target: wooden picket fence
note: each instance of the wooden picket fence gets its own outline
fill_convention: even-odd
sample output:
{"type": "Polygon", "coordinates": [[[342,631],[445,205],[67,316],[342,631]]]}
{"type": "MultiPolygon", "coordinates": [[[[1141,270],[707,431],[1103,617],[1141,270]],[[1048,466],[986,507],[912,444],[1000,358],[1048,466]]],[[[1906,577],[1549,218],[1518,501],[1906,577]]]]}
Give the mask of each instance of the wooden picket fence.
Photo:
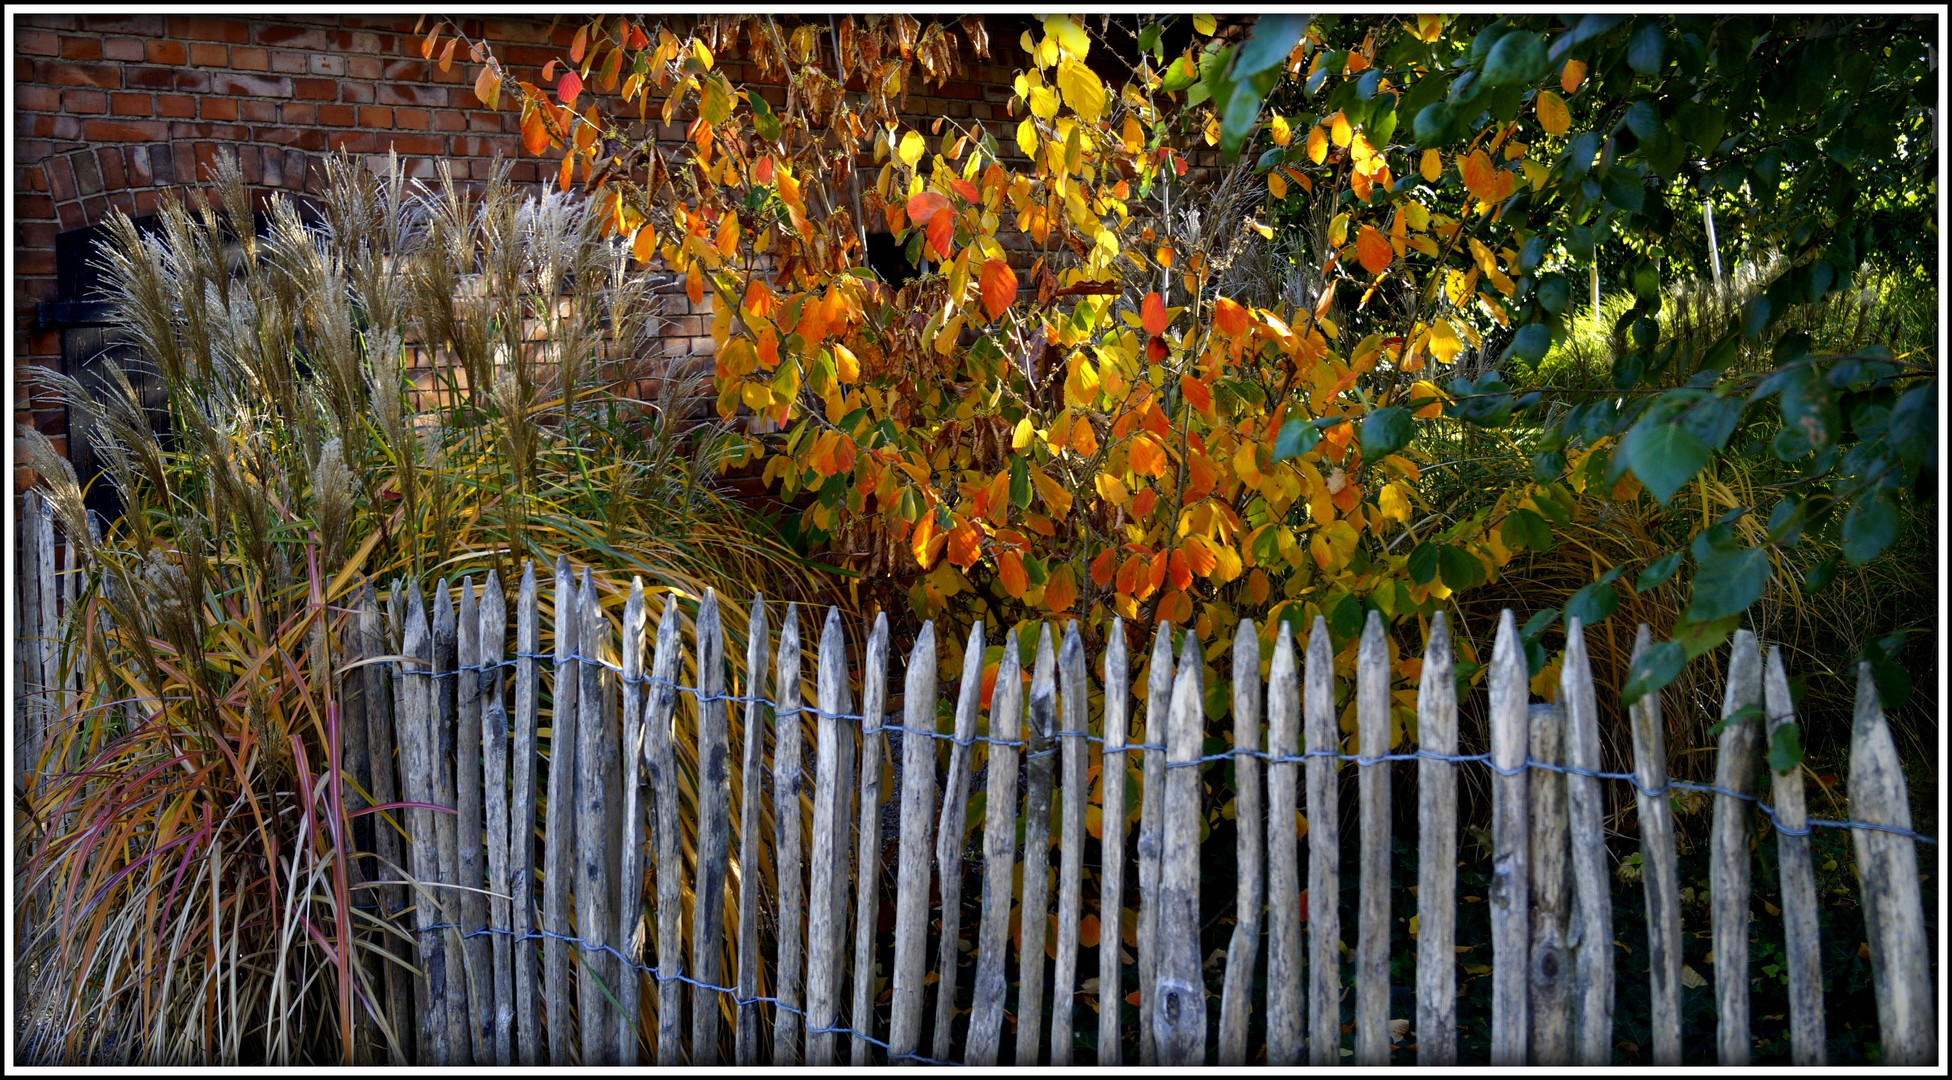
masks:
{"type": "MultiPolygon", "coordinates": [[[[681,685],[682,621],[675,595],[653,616],[639,580],[615,620],[590,576],[559,562],[544,598],[529,565],[510,605],[500,580],[362,590],[344,631],[342,770],[386,815],[363,858],[378,914],[400,928],[361,994],[395,1064],[824,1064],[850,1062],[1074,1063],[1085,1015],[1096,1015],[1095,1063],[1342,1064],[1344,990],[1354,978],[1353,1063],[1408,1062],[1389,1015],[1391,761],[1414,759],[1419,789],[1415,1062],[1456,1062],[1457,769],[1492,767],[1492,1064],[1610,1063],[1616,978],[1600,783],[1636,784],[1646,893],[1654,1064],[1681,1064],[1681,903],[1657,694],[1631,708],[1633,774],[1601,773],[1595,694],[1580,626],[1570,624],[1558,705],[1533,704],[1513,614],[1500,618],[1490,670],[1489,754],[1460,753],[1450,639],[1441,614],[1432,623],[1417,699],[1419,748],[1390,754],[1386,640],[1373,613],[1358,646],[1355,755],[1343,753],[1328,632],[1320,619],[1300,644],[1281,626],[1264,681],[1255,625],[1242,621],[1233,647],[1233,751],[1204,757],[1200,641],[1184,633],[1176,664],[1168,627],[1154,632],[1141,735],[1132,730],[1130,663],[1120,625],[1090,671],[1076,626],[1041,629],[1026,692],[1014,630],[1007,634],[984,726],[980,662],[964,662],[949,726],[938,725],[937,641],[926,624],[907,658],[899,724],[888,715],[888,626],[875,620],[855,679],[840,615],[830,609],[818,636],[811,707],[804,702],[801,613],[787,604],[775,638],[763,600],[750,605],[744,667],[726,662],[720,600],[709,592],[696,607],[689,649],[696,685],[681,685]],[[1231,759],[1236,783],[1238,901],[1217,1000],[1211,1002],[1200,950],[1200,764],[1231,759]],[[1345,975],[1337,905],[1322,902],[1302,921],[1301,895],[1339,896],[1339,790],[1343,763],[1356,767],[1360,858],[1353,972],[1345,975]],[[1103,783],[1098,901],[1087,910],[1083,867],[1090,764],[1119,776],[1140,756],[1137,836],[1128,835],[1125,784],[1103,783]],[[963,887],[967,865],[980,865],[973,981],[962,978],[963,887]],[[895,806],[893,935],[881,929],[885,802],[895,806]],[[1095,981],[1080,971],[1081,918],[1090,910],[1104,923],[1095,981]],[[984,802],[979,861],[964,828],[981,754],[984,802]],[[1135,965],[1118,947],[1130,873],[1137,881],[1135,965]],[[1055,962],[1045,968],[1052,839],[1056,839],[1055,962]],[[1137,1030],[1121,1025],[1126,987],[1138,989],[1137,1030]],[[1252,1011],[1264,1010],[1265,1047],[1247,1045],[1252,1011]],[[553,651],[541,651],[543,600],[549,600],[553,651]],[[1095,674],[1103,708],[1089,716],[1095,674]]],[[[1913,833],[1897,755],[1867,671],[1860,668],[1850,776],[1853,833],[1886,1064],[1936,1062],[1935,1008],[1913,833]]],[[[1781,658],[1742,630],[1731,647],[1714,797],[1712,899],[1719,1063],[1748,1062],[1750,814],[1768,730],[1794,720],[1781,658]]],[[[1770,810],[1781,871],[1794,1061],[1821,1064],[1824,1047],[1815,893],[1800,772],[1773,774],[1770,810]]],[[[21,663],[42,663],[60,634],[46,575],[22,577],[21,663]]],[[[21,682],[17,704],[64,716],[51,679],[21,682]]],[[[21,565],[47,572],[51,545],[35,537],[21,565]]],[[[986,639],[978,624],[963,656],[981,658],[986,639]]]]}

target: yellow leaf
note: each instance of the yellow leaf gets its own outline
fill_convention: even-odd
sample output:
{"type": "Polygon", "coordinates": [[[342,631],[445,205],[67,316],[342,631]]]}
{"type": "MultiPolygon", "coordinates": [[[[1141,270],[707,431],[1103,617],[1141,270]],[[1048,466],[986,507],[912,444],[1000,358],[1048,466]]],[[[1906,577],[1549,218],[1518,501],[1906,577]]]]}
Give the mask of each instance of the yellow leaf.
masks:
{"type": "Polygon", "coordinates": [[[1285,199],[1287,192],[1287,184],[1279,170],[1271,170],[1267,176],[1267,185],[1271,196],[1276,200],[1285,199]]]}
{"type": "Polygon", "coordinates": [[[1217,19],[1211,14],[1201,13],[1194,16],[1193,22],[1195,30],[1203,36],[1212,36],[1217,30],[1217,19]]]}
{"type": "Polygon", "coordinates": [[[716,250],[723,257],[729,258],[736,252],[740,231],[736,214],[726,213],[716,234],[714,244],[716,250]]]}
{"type": "Polygon", "coordinates": [[[1109,473],[1101,473],[1096,477],[1095,486],[1101,498],[1114,505],[1123,504],[1130,495],[1122,480],[1109,473]]]}
{"type": "Polygon", "coordinates": [[[1035,433],[1034,428],[1028,416],[1019,420],[1013,431],[1012,442],[1012,449],[1020,452],[1028,448],[1035,433]]]}
{"type": "Polygon", "coordinates": [[[1379,495],[1379,509],[1385,518],[1400,522],[1408,522],[1410,512],[1408,504],[1398,483],[1392,482],[1385,485],[1379,495]]]}
{"type": "Polygon", "coordinates": [[[1088,36],[1079,22],[1077,16],[1069,15],[1054,15],[1044,17],[1044,26],[1046,33],[1054,39],[1061,50],[1081,59],[1087,54],[1090,42],[1088,36]]]}
{"type": "Polygon", "coordinates": [[[1137,154],[1144,146],[1144,133],[1135,117],[1128,113],[1122,126],[1121,133],[1122,147],[1127,154],[1137,154]]]}
{"type": "Polygon", "coordinates": [[[1435,183],[1442,174],[1442,159],[1440,153],[1434,149],[1426,149],[1422,155],[1420,165],[1420,173],[1427,182],[1435,183]]]}
{"type": "Polygon", "coordinates": [[[836,342],[832,347],[838,381],[844,384],[855,382],[860,378],[860,368],[859,361],[852,352],[843,345],[836,342]]]}
{"type": "Polygon", "coordinates": [[[1353,135],[1352,128],[1343,112],[1339,111],[1332,117],[1330,136],[1335,146],[1345,148],[1349,146],[1353,135]]]}
{"type": "Polygon", "coordinates": [[[1028,157],[1035,158],[1039,143],[1034,120],[1027,115],[1019,124],[1016,131],[1017,142],[1020,150],[1028,157]]]}
{"type": "Polygon", "coordinates": [[[1454,362],[1463,347],[1463,343],[1448,320],[1439,318],[1432,326],[1430,333],[1430,352],[1442,363],[1449,364],[1454,362]]]}
{"type": "Polygon", "coordinates": [[[1569,130],[1571,120],[1568,107],[1559,95],[1549,90],[1539,90],[1535,102],[1535,108],[1541,126],[1549,135],[1562,136],[1569,130]]]}
{"type": "Polygon", "coordinates": [[[1320,164],[1325,160],[1327,149],[1327,138],[1321,127],[1317,126],[1311,129],[1307,138],[1306,148],[1308,156],[1313,163],[1320,164]]]}
{"type": "Polygon", "coordinates": [[[910,129],[902,138],[897,151],[898,158],[911,168],[915,167],[926,150],[925,140],[919,132],[910,129]]]}
{"type": "Polygon", "coordinates": [[[1236,475],[1250,488],[1259,489],[1264,478],[1258,466],[1257,451],[1257,444],[1251,441],[1243,441],[1237,448],[1231,460],[1236,475]]]}
{"type": "Polygon", "coordinates": [[[1275,145],[1283,147],[1287,146],[1291,140],[1292,134],[1290,123],[1283,115],[1275,113],[1269,125],[1270,136],[1275,145]]]}
{"type": "Polygon", "coordinates": [[[1030,471],[1032,481],[1045,503],[1055,517],[1061,519],[1067,516],[1073,502],[1072,495],[1040,468],[1032,467],[1030,471]]]}
{"type": "Polygon", "coordinates": [[[1065,101],[1079,117],[1088,122],[1096,122],[1102,114],[1106,101],[1106,90],[1099,76],[1084,64],[1076,60],[1066,59],[1059,64],[1056,81],[1065,101]]]}

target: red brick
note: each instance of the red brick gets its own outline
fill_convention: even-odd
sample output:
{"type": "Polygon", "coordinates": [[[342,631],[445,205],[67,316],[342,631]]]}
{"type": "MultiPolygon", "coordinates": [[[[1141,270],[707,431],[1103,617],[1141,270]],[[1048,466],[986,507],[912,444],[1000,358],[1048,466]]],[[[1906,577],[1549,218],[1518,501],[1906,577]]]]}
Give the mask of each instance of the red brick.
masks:
{"type": "Polygon", "coordinates": [[[125,173],[131,186],[148,186],[156,182],[150,164],[151,158],[148,146],[127,147],[123,152],[125,156],[125,173]]]}
{"type": "Polygon", "coordinates": [[[103,148],[96,151],[97,162],[105,190],[118,191],[128,186],[124,166],[124,159],[119,148],[103,148]]]}
{"type": "Polygon", "coordinates": [[[278,102],[259,99],[244,99],[238,102],[238,118],[249,123],[272,123],[278,118],[280,110],[278,102]]]}
{"type": "MultiPolygon", "coordinates": [[[[203,70],[181,69],[174,73],[174,89],[203,94],[211,89],[211,73],[203,70]]],[[[137,84],[131,82],[132,86],[137,84]]]]}
{"type": "Polygon", "coordinates": [[[200,42],[195,42],[190,45],[190,63],[200,66],[222,67],[228,63],[229,48],[225,45],[200,42]]]}
{"type": "Polygon", "coordinates": [[[91,32],[110,34],[120,34],[159,37],[165,33],[164,19],[161,15],[92,14],[83,16],[78,28],[91,32]]]}
{"type": "Polygon", "coordinates": [[[171,16],[169,20],[169,36],[193,40],[223,42],[231,44],[249,44],[248,27],[244,22],[233,19],[213,17],[185,16],[171,16]]]}
{"type": "Polygon", "coordinates": [[[238,100],[233,98],[204,98],[199,101],[199,115],[201,119],[209,121],[234,121],[238,119],[238,100]]]}
{"type": "Polygon", "coordinates": [[[319,101],[333,101],[337,99],[338,85],[335,80],[320,78],[301,78],[291,80],[292,91],[299,99],[319,101]]]}
{"type": "Polygon", "coordinates": [[[104,89],[121,89],[120,69],[112,66],[85,65],[48,61],[38,61],[34,63],[31,81],[47,85],[92,87],[104,89]]]}
{"type": "Polygon", "coordinates": [[[134,209],[131,216],[144,216],[155,212],[158,205],[158,193],[153,189],[145,189],[135,192],[133,201],[134,209]]]}
{"type": "Polygon", "coordinates": [[[261,182],[268,186],[275,187],[283,185],[283,151],[275,147],[262,147],[259,154],[261,161],[261,182]]]}
{"type": "Polygon", "coordinates": [[[181,42],[166,40],[152,40],[145,43],[145,59],[152,64],[181,65],[188,62],[188,47],[181,42]]]}
{"type": "Polygon", "coordinates": [[[46,276],[54,275],[57,269],[51,238],[46,248],[37,250],[26,246],[24,240],[22,248],[17,251],[15,265],[15,273],[21,275],[46,276]]]}
{"type": "Polygon", "coordinates": [[[61,92],[50,87],[27,85],[16,86],[16,109],[21,111],[44,112],[51,112],[60,109],[61,92]]]}
{"type": "Polygon", "coordinates": [[[274,72],[282,74],[305,74],[308,69],[308,54],[285,51],[271,52],[271,68],[274,72]]]}
{"type": "Polygon", "coordinates": [[[357,109],[357,122],[359,126],[371,129],[380,129],[393,127],[394,112],[391,108],[375,106],[364,106],[357,109]]]}
{"type": "Polygon", "coordinates": [[[39,188],[31,186],[33,173],[27,167],[40,163],[52,154],[52,143],[43,140],[17,139],[15,146],[16,176],[20,177],[26,174],[30,179],[16,182],[29,184],[29,190],[39,190],[39,188]]]}
{"type": "Polygon", "coordinates": [[[137,38],[119,37],[105,40],[103,44],[103,54],[105,58],[117,61],[142,61],[145,56],[145,42],[137,38]]]}
{"type": "Polygon", "coordinates": [[[366,31],[342,30],[336,33],[334,43],[337,50],[342,53],[366,53],[371,54],[379,52],[381,48],[381,40],[378,34],[366,31]]]}
{"type": "Polygon", "coordinates": [[[185,69],[173,69],[159,66],[143,67],[130,66],[123,69],[123,81],[125,86],[130,89],[170,90],[179,86],[178,76],[193,73],[185,69]]]}
{"type": "Polygon", "coordinates": [[[326,150],[326,133],[317,129],[295,129],[287,127],[253,128],[251,137],[254,141],[314,152],[326,150]]]}
{"type": "Polygon", "coordinates": [[[347,72],[350,77],[358,79],[380,79],[383,68],[383,63],[377,56],[368,56],[356,56],[347,58],[347,72]]]}
{"type": "Polygon", "coordinates": [[[54,201],[50,196],[41,194],[20,194],[15,196],[14,205],[16,219],[51,220],[54,216],[54,201]]]}
{"type": "Polygon", "coordinates": [[[60,52],[60,39],[56,34],[43,30],[19,30],[16,35],[16,52],[25,55],[57,56],[60,52]]]}
{"type": "Polygon", "coordinates": [[[340,104],[324,104],[316,107],[318,123],[329,126],[349,127],[355,124],[357,111],[355,106],[340,104]]]}
{"type": "Polygon", "coordinates": [[[211,76],[211,88],[214,93],[269,97],[292,97],[292,79],[281,76],[263,76],[244,73],[218,72],[211,76]]]}
{"type": "Polygon", "coordinates": [[[61,55],[63,59],[75,61],[96,61],[103,58],[102,43],[100,38],[64,37],[61,41],[61,55]]]}
{"type": "Polygon", "coordinates": [[[318,107],[310,103],[290,102],[281,106],[279,120],[283,124],[309,126],[319,122],[318,107]]]}
{"type": "MultiPolygon", "coordinates": [[[[62,229],[66,231],[83,227],[88,223],[80,202],[69,202],[61,204],[58,210],[58,216],[62,229]]],[[[52,299],[53,289],[49,287],[47,298],[52,299]]],[[[54,284],[49,282],[50,287],[54,284]]]]}
{"type": "Polygon", "coordinates": [[[354,132],[332,132],[326,140],[332,150],[356,154],[364,154],[371,153],[378,149],[378,137],[372,132],[356,131],[354,132]]]}
{"type": "Polygon", "coordinates": [[[466,130],[466,119],[464,114],[453,110],[442,110],[434,113],[434,126],[437,131],[452,133],[466,130]]]}
{"type": "Polygon", "coordinates": [[[63,112],[80,115],[98,115],[107,112],[107,95],[99,90],[68,90],[61,94],[63,112]]]}
{"type": "Polygon", "coordinates": [[[43,166],[51,194],[56,203],[65,203],[78,197],[72,167],[66,157],[54,157],[43,166]]]}
{"type": "MultiPolygon", "coordinates": [[[[97,162],[93,153],[85,150],[70,154],[69,159],[74,169],[77,189],[83,197],[96,195],[104,190],[103,179],[97,162]]],[[[111,123],[107,121],[90,121],[86,123],[111,123]]]]}
{"type": "Polygon", "coordinates": [[[431,127],[432,113],[425,109],[404,107],[393,109],[394,127],[407,130],[424,131],[431,127]]]}
{"type": "Polygon", "coordinates": [[[133,93],[111,95],[111,111],[114,115],[121,116],[147,117],[152,115],[153,105],[151,96],[147,94],[133,93]]]}
{"type": "Polygon", "coordinates": [[[377,88],[377,101],[382,104],[442,107],[447,104],[445,89],[425,86],[384,83],[377,88]]]}
{"type": "Polygon", "coordinates": [[[265,49],[239,46],[230,50],[229,66],[237,70],[262,72],[269,70],[269,56],[265,49]]]}
{"type": "Polygon", "coordinates": [[[160,121],[89,120],[83,123],[84,136],[91,141],[114,142],[156,141],[168,137],[170,125],[160,121]]]}
{"type": "Polygon", "coordinates": [[[326,31],[318,28],[305,28],[275,25],[260,25],[254,35],[257,43],[261,45],[283,46],[301,50],[325,50],[331,47],[326,31]]]}
{"type": "Polygon", "coordinates": [[[155,99],[157,115],[169,118],[188,118],[196,116],[197,99],[188,95],[158,95],[155,99]]]}
{"type": "Polygon", "coordinates": [[[341,100],[348,103],[357,104],[372,104],[375,99],[374,84],[357,81],[345,80],[338,83],[341,100]]]}

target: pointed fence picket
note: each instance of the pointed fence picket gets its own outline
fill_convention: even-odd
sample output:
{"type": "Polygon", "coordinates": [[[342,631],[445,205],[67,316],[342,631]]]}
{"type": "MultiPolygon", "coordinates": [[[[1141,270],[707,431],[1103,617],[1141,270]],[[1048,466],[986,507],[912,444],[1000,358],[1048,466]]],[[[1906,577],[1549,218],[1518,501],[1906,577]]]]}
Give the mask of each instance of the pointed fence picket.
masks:
{"type": "MultiPolygon", "coordinates": [[[[511,619],[501,580],[394,584],[384,610],[371,584],[358,587],[328,649],[339,686],[348,808],[382,807],[354,823],[373,958],[360,961],[359,1057],[396,1064],[715,1064],[723,1014],[739,1065],[830,1064],[845,1038],[850,1063],[1001,1062],[1007,1019],[1020,1065],[1048,1062],[1195,1064],[1454,1064],[1457,1059],[1455,951],[1459,765],[1484,764],[1491,774],[1491,1061],[1506,1065],[1610,1064],[1616,979],[1602,781],[1636,785],[1654,1064],[1680,1064],[1680,904],[1658,694],[1629,707],[1633,773],[1602,773],[1597,708],[1583,626],[1570,621],[1556,704],[1532,703],[1514,616],[1501,617],[1491,658],[1488,752],[1462,751],[1449,624],[1432,620],[1416,700],[1419,747],[1391,752],[1390,642],[1372,615],[1356,648],[1353,737],[1340,731],[1329,628],[1236,627],[1230,749],[1206,755],[1201,642],[1161,625],[1149,657],[1143,732],[1134,734],[1123,623],[1093,665],[1076,626],[1039,628],[1030,671],[1010,629],[985,710],[980,624],[964,644],[954,713],[943,706],[932,624],[906,659],[900,706],[888,711],[889,624],[879,617],[851,657],[839,612],[826,613],[808,710],[797,609],[789,604],[774,636],[763,596],[748,611],[743,666],[727,666],[720,600],[709,591],[694,608],[669,589],[652,640],[644,581],[620,590],[559,559],[554,573],[552,650],[544,653],[536,567],[524,565],[511,619]],[[1414,1024],[1390,1015],[1388,928],[1401,915],[1389,884],[1390,792],[1402,759],[1417,758],[1414,1024]],[[1218,780],[1234,798],[1233,935],[1214,971],[1199,953],[1202,784],[1218,780]],[[1339,895],[1342,761],[1353,761],[1359,860],[1352,989],[1344,983],[1345,941],[1333,897],[1339,895]],[[963,916],[970,796],[981,762],[980,911],[970,942],[963,916]],[[1087,855],[1087,820],[1097,821],[1099,862],[1087,855]],[[696,688],[681,682],[681,650],[693,658],[696,688]],[[1219,1011],[1209,1047],[1208,997],[1219,1011]]],[[[1885,1061],[1901,1065],[1937,1060],[1930,956],[1903,776],[1868,670],[1861,670],[1851,753],[1852,828],[1885,1061]]],[[[1738,630],[1728,657],[1710,847],[1718,1061],[1747,1061],[1750,831],[1763,746],[1795,718],[1780,654],[1738,630]]],[[[1770,772],[1794,1063],[1823,1063],[1823,1011],[1810,826],[1798,770],[1770,772]]],[[[81,582],[53,587],[28,578],[55,565],[46,520],[27,499],[18,608],[17,749],[75,705],[46,669],[81,582]]]]}

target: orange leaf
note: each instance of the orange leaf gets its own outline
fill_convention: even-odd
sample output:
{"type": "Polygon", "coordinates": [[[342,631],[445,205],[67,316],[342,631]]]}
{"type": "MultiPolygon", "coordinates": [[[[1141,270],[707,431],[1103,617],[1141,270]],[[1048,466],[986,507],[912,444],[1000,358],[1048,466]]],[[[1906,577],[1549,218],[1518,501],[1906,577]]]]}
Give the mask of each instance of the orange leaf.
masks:
{"type": "Polygon", "coordinates": [[[1143,327],[1147,333],[1156,336],[1162,334],[1168,325],[1168,318],[1161,297],[1155,292],[1149,292],[1142,303],[1141,318],[1143,327]]]}
{"type": "Polygon", "coordinates": [[[924,512],[911,537],[911,549],[919,566],[925,570],[929,568],[940,549],[941,542],[946,542],[946,537],[937,535],[934,514],[929,512],[924,512]]]}
{"type": "Polygon", "coordinates": [[[1460,165],[1460,172],[1468,191],[1481,201],[1490,202],[1495,198],[1496,171],[1489,157],[1481,148],[1473,151],[1460,165]]]}
{"type": "Polygon", "coordinates": [[[559,170],[558,181],[560,191],[566,192],[570,185],[573,165],[575,160],[575,153],[566,150],[559,170]]]}
{"type": "Polygon", "coordinates": [[[439,63],[440,71],[445,72],[450,71],[458,38],[450,38],[443,49],[439,63]]]}
{"type": "Polygon", "coordinates": [[[1584,61],[1576,59],[1569,59],[1563,67],[1560,80],[1562,89],[1568,95],[1573,94],[1583,82],[1588,67],[1584,61]]]}
{"type": "Polygon", "coordinates": [[[546,62],[544,67],[541,72],[540,79],[545,83],[553,81],[553,74],[555,65],[557,61],[553,58],[546,62]]]}
{"type": "Polygon", "coordinates": [[[1051,571],[1045,587],[1045,605],[1052,613],[1062,613],[1071,608],[1077,597],[1078,591],[1074,573],[1070,564],[1062,564],[1051,571]]]}
{"type": "Polygon", "coordinates": [[[648,263],[655,252],[656,244],[656,234],[654,228],[647,224],[639,229],[633,241],[633,255],[639,262],[648,263]]]}
{"type": "Polygon", "coordinates": [[[1115,571],[1114,564],[1115,549],[1107,547],[1090,564],[1090,575],[1093,582],[1101,588],[1108,587],[1112,582],[1115,571]]]}
{"type": "Polygon", "coordinates": [[[1028,584],[1027,574],[1024,569],[1021,553],[1014,551],[1008,551],[1001,554],[997,561],[999,578],[1007,594],[1014,599],[1021,599],[1028,584]]]}
{"type": "Polygon", "coordinates": [[[1135,597],[1139,597],[1148,564],[1143,555],[1131,554],[1120,567],[1116,577],[1116,591],[1121,594],[1135,597]]]}
{"type": "Polygon", "coordinates": [[[1246,331],[1249,321],[1246,309],[1231,299],[1224,297],[1217,299],[1214,310],[1214,325],[1222,334],[1237,335],[1246,331]]]}
{"type": "Polygon", "coordinates": [[[948,535],[948,554],[950,562],[964,569],[973,566],[980,556],[980,531],[974,523],[965,521],[948,535]]]}
{"type": "Polygon", "coordinates": [[[1190,586],[1193,577],[1187,556],[1181,551],[1173,551],[1168,561],[1168,573],[1175,589],[1184,590],[1190,586]]]}
{"type": "Polygon", "coordinates": [[[557,84],[557,96],[564,106],[572,106],[582,90],[582,81],[575,71],[565,71],[557,84]]]}
{"type": "Polygon", "coordinates": [[[532,111],[523,122],[521,132],[523,146],[530,154],[540,156],[547,147],[549,140],[545,123],[540,112],[532,111]]]}
{"type": "Polygon", "coordinates": [[[438,39],[439,22],[430,28],[421,45],[421,54],[424,59],[431,59],[434,46],[438,39]]]}
{"type": "Polygon", "coordinates": [[[1141,433],[1133,437],[1129,451],[1128,458],[1131,469],[1136,473],[1142,473],[1156,477],[1165,475],[1167,465],[1167,460],[1163,448],[1148,434],[1141,433]]]}
{"type": "Polygon", "coordinates": [[[570,55],[573,63],[581,63],[587,45],[588,27],[586,26],[578,29],[572,41],[570,49],[570,55]]]}
{"type": "Polygon", "coordinates": [[[1364,223],[1358,237],[1358,260],[1364,269],[1373,274],[1379,273],[1390,265],[1394,258],[1394,251],[1387,238],[1372,226],[1364,223]]]}
{"type": "Polygon", "coordinates": [[[929,220],[926,231],[929,245],[938,260],[945,260],[949,259],[954,225],[954,213],[939,213],[929,220]]]}
{"type": "Polygon", "coordinates": [[[983,265],[980,277],[980,290],[983,303],[992,320],[1000,318],[1014,300],[1018,286],[1018,278],[1004,259],[989,259],[983,265]]]}
{"type": "Polygon", "coordinates": [[[704,281],[701,267],[695,261],[689,268],[687,272],[685,289],[687,298],[694,307],[702,303],[704,292],[704,281]]]}
{"type": "Polygon", "coordinates": [[[500,80],[492,68],[484,65],[474,85],[475,97],[484,105],[494,109],[498,105],[500,80]]]}
{"type": "Polygon", "coordinates": [[[1170,553],[1163,549],[1154,555],[1147,569],[1147,579],[1144,595],[1149,595],[1153,592],[1158,590],[1164,582],[1169,569],[1170,553]]]}
{"type": "Polygon", "coordinates": [[[1205,383],[1189,374],[1180,376],[1180,389],[1187,402],[1202,413],[1210,416],[1213,411],[1211,390],[1205,383]]]}

